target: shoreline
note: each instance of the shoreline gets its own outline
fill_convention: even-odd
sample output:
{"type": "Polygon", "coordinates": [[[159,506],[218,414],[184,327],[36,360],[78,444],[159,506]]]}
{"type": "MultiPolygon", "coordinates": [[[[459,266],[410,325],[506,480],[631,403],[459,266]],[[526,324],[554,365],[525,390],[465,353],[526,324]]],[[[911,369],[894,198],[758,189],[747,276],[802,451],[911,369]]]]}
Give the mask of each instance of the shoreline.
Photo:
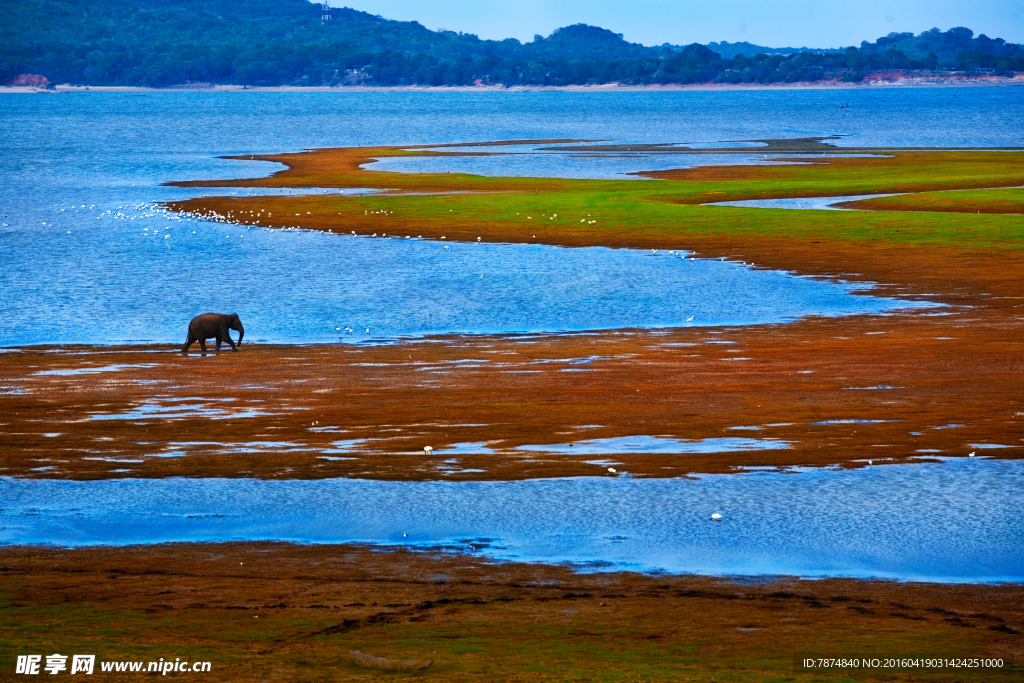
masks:
{"type": "Polygon", "coordinates": [[[1024,74],[1010,78],[988,77],[957,79],[915,79],[881,80],[858,83],[826,82],[808,82],[765,84],[684,84],[621,85],[617,84],[552,86],[512,86],[507,88],[500,85],[461,86],[282,86],[200,85],[180,85],[156,88],[131,86],[83,86],[63,84],[50,89],[27,86],[0,86],[0,94],[114,92],[286,92],[305,93],[316,92],[351,93],[368,92],[475,93],[558,92],[671,92],[702,91],[706,92],[805,90],[849,90],[885,88],[943,88],[1024,86],[1024,74]]]}
{"type": "MultiPolygon", "coordinates": [[[[158,540],[135,542],[66,544],[47,542],[0,542],[0,562],[21,554],[68,555],[100,555],[115,556],[122,552],[138,555],[216,551],[228,547],[255,552],[267,552],[261,548],[271,548],[291,555],[304,552],[310,555],[355,552],[385,557],[408,556],[430,562],[464,563],[469,552],[472,556],[471,565],[497,567],[514,567],[539,574],[553,571],[577,578],[592,578],[605,583],[630,577],[642,577],[653,580],[706,581],[768,586],[801,584],[811,586],[834,583],[856,586],[878,586],[919,588],[1012,590],[1024,594],[1024,578],[1015,577],[983,578],[911,578],[863,573],[802,574],[780,571],[773,573],[744,573],[737,571],[693,570],[669,570],[659,567],[644,568],[634,563],[620,561],[615,563],[598,560],[521,559],[497,557],[480,551],[500,539],[485,537],[469,538],[470,534],[461,534],[467,538],[422,544],[414,542],[351,540],[312,541],[272,538],[200,540],[158,540]]],[[[1024,609],[1020,609],[1022,616],[1020,623],[1024,627],[1024,609]]]]}

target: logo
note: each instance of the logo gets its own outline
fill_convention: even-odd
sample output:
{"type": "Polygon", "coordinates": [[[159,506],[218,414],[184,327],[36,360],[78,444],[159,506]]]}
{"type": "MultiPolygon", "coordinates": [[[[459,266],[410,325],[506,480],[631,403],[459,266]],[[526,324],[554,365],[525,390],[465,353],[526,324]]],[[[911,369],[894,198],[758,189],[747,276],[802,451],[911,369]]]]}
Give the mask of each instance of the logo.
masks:
{"type": "MultiPolygon", "coordinates": [[[[68,655],[54,654],[45,656],[45,667],[42,663],[43,655],[18,655],[15,674],[38,675],[42,671],[52,675],[68,671],[68,655]]],[[[94,669],[96,655],[79,655],[71,655],[70,674],[81,673],[92,674],[94,669]]]]}

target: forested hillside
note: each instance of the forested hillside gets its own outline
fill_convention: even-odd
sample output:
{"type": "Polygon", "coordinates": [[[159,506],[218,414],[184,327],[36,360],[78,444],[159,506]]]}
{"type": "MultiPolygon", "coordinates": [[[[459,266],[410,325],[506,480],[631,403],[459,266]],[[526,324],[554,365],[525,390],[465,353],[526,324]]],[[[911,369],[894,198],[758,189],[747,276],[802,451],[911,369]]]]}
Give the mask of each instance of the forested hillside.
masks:
{"type": "Polygon", "coordinates": [[[727,41],[707,43],[707,47],[718,53],[725,59],[731,59],[738,55],[752,57],[758,54],[781,54],[785,55],[806,52],[826,54],[827,53],[840,53],[845,51],[841,48],[813,48],[803,47],[799,48],[787,47],[774,48],[743,42],[731,43],[727,41]]]}
{"type": "Polygon", "coordinates": [[[845,49],[767,48],[746,43],[649,47],[625,41],[620,33],[581,24],[565,27],[530,42],[482,40],[471,34],[430,30],[418,23],[394,21],[346,8],[332,9],[332,21],[321,22],[321,5],[300,0],[21,0],[5,4],[5,21],[0,26],[0,84],[26,73],[45,75],[51,82],[93,85],[163,86],[188,83],[267,85],[375,84],[470,85],[476,82],[509,85],[560,85],[598,83],[788,82],[838,79],[857,82],[868,72],[884,69],[985,69],[1000,73],[1024,72],[1024,49],[962,28],[892,35],[845,49]]]}

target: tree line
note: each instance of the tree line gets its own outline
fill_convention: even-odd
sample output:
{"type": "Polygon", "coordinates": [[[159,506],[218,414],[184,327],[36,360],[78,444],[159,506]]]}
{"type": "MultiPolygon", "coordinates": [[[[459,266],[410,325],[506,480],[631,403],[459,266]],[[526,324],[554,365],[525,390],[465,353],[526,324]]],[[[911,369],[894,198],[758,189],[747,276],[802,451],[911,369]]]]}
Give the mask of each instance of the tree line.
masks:
{"type": "Polygon", "coordinates": [[[346,8],[333,9],[330,23],[321,22],[321,6],[300,0],[132,0],[23,0],[10,6],[0,30],[0,84],[24,73],[42,74],[54,83],[159,87],[190,83],[255,85],[342,85],[346,84],[464,86],[480,83],[513,86],[558,86],[592,84],[777,83],[830,80],[859,81],[872,72],[890,70],[982,69],[998,74],[1024,72],[1023,47],[974,33],[967,28],[935,29],[918,34],[896,33],[847,49],[785,51],[744,44],[713,44],[719,51],[700,44],[647,46],[625,41],[621,34],[582,24],[565,27],[529,42],[482,40],[475,35],[443,30],[432,31],[415,22],[400,22],[346,8]]]}

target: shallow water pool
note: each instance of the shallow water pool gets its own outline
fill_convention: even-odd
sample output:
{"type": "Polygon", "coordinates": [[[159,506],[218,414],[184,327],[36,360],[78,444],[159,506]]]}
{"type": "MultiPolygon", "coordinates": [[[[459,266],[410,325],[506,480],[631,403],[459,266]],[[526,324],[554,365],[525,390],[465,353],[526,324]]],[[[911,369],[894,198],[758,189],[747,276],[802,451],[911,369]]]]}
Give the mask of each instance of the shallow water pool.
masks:
{"type": "Polygon", "coordinates": [[[587,570],[633,569],[679,573],[877,577],[946,582],[1024,581],[1024,462],[973,458],[909,465],[872,466],[857,470],[824,469],[701,476],[695,479],[645,479],[605,477],[498,482],[395,482],[346,479],[316,480],[130,479],[83,482],[0,478],[0,544],[46,543],[69,546],[143,544],[180,541],[276,540],[310,543],[362,542],[422,546],[460,546],[465,539],[487,538],[480,552],[489,557],[546,563],[571,562],[587,570]],[[722,522],[708,521],[715,511],[725,516],[722,522]]]}
{"type": "Polygon", "coordinates": [[[896,196],[893,192],[888,194],[874,194],[839,196],[786,198],[755,200],[744,200],[708,203],[707,206],[715,206],[747,208],[788,209],[805,210],[824,210],[847,211],[858,210],[837,206],[841,203],[896,196]]]}

